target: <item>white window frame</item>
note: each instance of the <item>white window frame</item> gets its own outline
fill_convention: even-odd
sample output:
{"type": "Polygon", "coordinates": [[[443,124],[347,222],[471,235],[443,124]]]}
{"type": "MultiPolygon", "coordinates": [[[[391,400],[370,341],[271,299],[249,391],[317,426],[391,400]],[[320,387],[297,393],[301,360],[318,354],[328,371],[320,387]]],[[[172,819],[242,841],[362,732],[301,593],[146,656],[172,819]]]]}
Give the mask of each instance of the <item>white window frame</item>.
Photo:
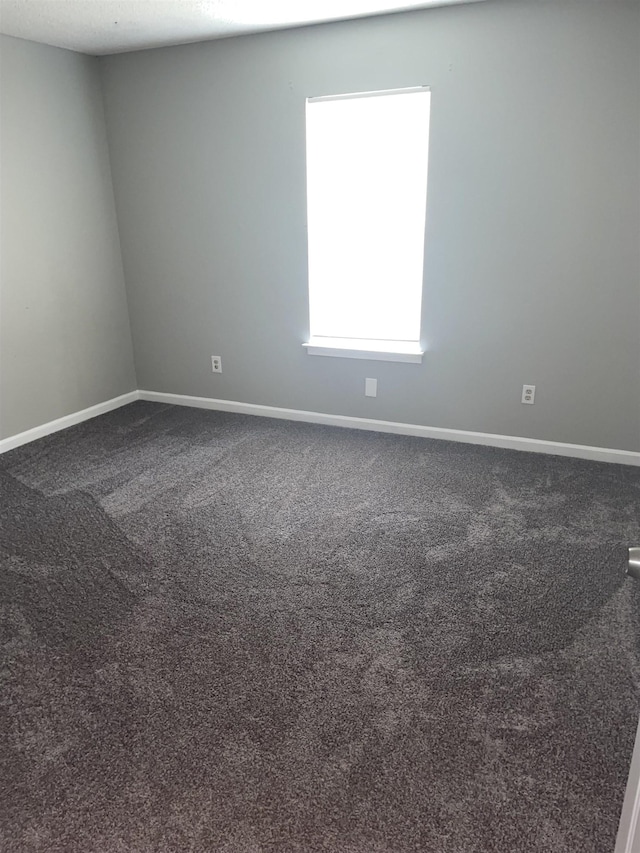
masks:
{"type": "MultiPolygon", "coordinates": [[[[315,335],[310,337],[303,345],[309,355],[389,361],[394,362],[422,363],[424,352],[420,341],[387,341],[380,339],[329,337],[315,335]]],[[[415,86],[403,88],[308,98],[306,104],[323,101],[330,101],[371,97],[418,92],[431,92],[430,86],[415,86]]],[[[422,288],[424,286],[424,266],[423,268],[422,288]]],[[[426,239],[422,246],[424,253],[426,239]]]]}

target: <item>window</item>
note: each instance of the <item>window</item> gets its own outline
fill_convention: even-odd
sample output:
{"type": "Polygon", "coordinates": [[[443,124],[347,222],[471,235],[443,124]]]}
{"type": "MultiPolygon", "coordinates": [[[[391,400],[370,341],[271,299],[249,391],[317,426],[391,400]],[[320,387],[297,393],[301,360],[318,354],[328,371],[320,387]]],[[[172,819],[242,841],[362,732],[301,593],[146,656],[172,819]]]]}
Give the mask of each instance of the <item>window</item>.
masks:
{"type": "Polygon", "coordinates": [[[307,99],[307,186],[310,326],[308,353],[421,362],[420,333],[426,205],[430,98],[427,87],[307,99]]]}

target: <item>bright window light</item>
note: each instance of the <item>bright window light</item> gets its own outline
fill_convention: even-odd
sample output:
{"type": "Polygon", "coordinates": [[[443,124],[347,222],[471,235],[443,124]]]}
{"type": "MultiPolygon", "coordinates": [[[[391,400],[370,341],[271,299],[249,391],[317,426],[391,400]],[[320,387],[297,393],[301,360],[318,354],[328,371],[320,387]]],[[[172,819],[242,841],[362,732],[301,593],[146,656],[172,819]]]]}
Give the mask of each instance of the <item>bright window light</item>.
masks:
{"type": "Polygon", "coordinates": [[[430,99],[429,89],[421,88],[307,100],[307,183],[310,325],[311,345],[323,343],[317,339],[335,339],[329,346],[355,348],[359,339],[367,343],[360,348],[393,351],[393,343],[405,342],[397,351],[406,351],[408,342],[419,351],[426,204],[430,99]],[[387,343],[375,348],[376,341],[387,343]]]}

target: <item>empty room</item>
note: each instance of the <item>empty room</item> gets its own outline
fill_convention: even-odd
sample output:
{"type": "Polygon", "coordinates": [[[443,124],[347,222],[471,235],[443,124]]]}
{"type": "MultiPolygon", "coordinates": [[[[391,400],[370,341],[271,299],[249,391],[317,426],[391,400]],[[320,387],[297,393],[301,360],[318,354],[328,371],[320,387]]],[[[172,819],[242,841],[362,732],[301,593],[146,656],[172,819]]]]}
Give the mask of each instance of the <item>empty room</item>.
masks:
{"type": "Polygon", "coordinates": [[[9,853],[640,853],[640,0],[0,0],[0,849],[9,853]]]}

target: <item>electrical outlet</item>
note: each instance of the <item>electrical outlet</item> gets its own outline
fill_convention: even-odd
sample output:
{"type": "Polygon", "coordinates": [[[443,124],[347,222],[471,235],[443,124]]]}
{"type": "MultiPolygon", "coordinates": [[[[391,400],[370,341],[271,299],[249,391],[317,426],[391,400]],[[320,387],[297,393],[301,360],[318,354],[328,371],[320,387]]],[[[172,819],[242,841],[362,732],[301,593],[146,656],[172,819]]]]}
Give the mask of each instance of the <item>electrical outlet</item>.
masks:
{"type": "Polygon", "coordinates": [[[523,385],[521,402],[524,404],[534,404],[535,400],[535,395],[536,385],[523,385]]]}
{"type": "Polygon", "coordinates": [[[220,356],[211,356],[212,370],[213,373],[222,373],[222,362],[220,356]]]}
{"type": "Polygon", "coordinates": [[[365,396],[372,397],[377,397],[377,379],[373,378],[365,378],[365,396]]]}

